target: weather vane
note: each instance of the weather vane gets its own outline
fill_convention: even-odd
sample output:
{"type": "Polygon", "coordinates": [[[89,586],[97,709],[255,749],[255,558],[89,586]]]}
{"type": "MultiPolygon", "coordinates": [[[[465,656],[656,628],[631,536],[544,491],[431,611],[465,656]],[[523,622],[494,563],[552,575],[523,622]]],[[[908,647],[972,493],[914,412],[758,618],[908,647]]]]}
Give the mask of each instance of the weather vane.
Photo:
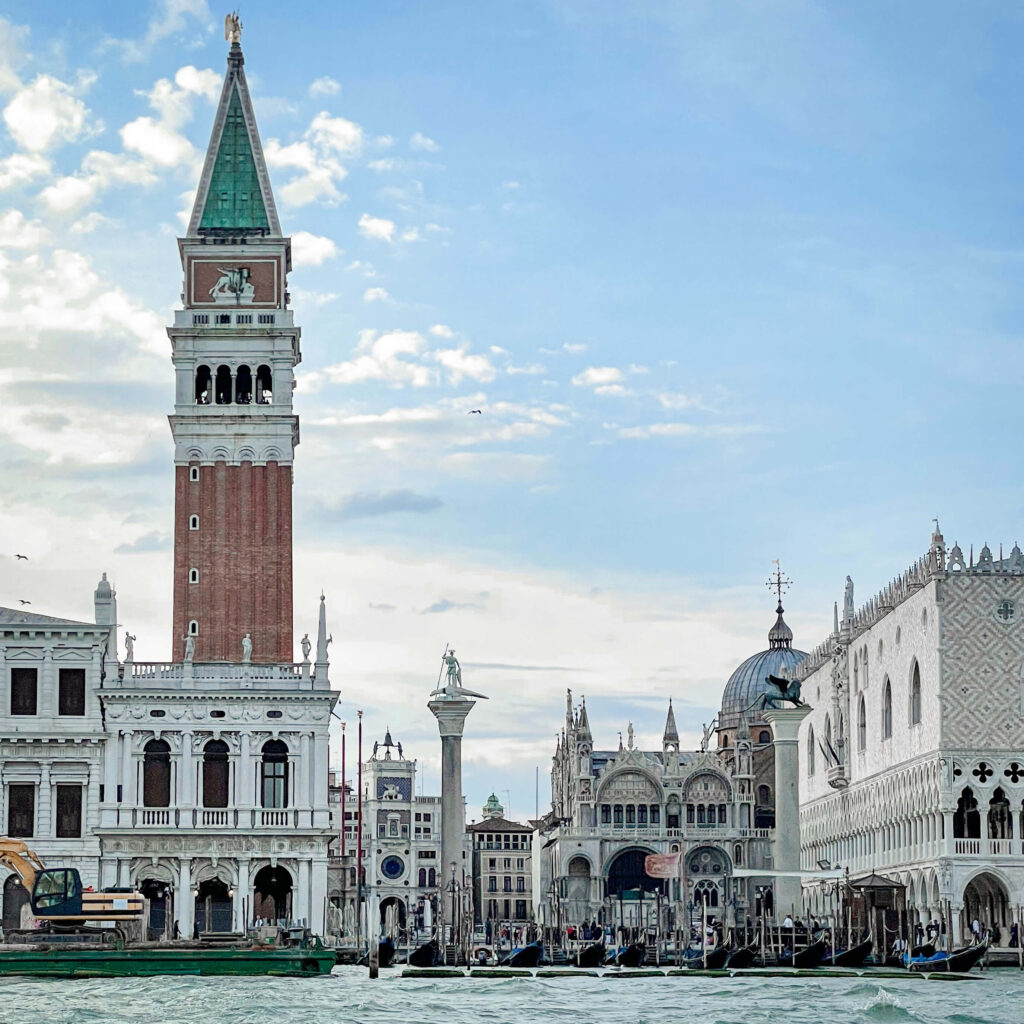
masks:
{"type": "Polygon", "coordinates": [[[769,578],[765,585],[769,588],[776,591],[778,602],[780,605],[782,595],[791,585],[793,581],[782,574],[780,563],[777,558],[771,562],[775,567],[775,571],[769,578]]]}

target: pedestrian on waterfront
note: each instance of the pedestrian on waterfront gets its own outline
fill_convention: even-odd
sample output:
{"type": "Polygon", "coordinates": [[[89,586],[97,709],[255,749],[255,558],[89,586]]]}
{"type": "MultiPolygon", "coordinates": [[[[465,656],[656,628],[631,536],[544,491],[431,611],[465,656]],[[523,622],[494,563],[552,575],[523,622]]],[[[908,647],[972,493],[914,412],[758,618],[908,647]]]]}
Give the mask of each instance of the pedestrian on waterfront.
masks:
{"type": "Polygon", "coordinates": [[[914,944],[917,946],[923,945],[925,932],[923,927],[919,921],[915,924],[914,933],[914,944]]]}
{"type": "Polygon", "coordinates": [[[787,929],[791,929],[795,926],[792,918],[788,913],[783,920],[782,927],[787,929]]]}
{"type": "Polygon", "coordinates": [[[1019,944],[1019,932],[1018,923],[1015,921],[1011,923],[1009,945],[1012,948],[1018,948],[1019,944]]]}
{"type": "Polygon", "coordinates": [[[971,928],[975,943],[976,942],[980,941],[981,935],[981,925],[979,919],[975,918],[972,923],[971,928]]]}

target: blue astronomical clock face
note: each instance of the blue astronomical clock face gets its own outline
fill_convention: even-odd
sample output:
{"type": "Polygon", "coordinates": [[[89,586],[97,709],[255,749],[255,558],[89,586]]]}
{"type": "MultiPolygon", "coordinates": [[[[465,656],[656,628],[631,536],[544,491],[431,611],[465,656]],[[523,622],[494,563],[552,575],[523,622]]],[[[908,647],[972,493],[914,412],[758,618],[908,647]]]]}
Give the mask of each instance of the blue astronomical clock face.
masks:
{"type": "Polygon", "coordinates": [[[387,878],[393,880],[399,878],[404,871],[405,866],[403,861],[400,857],[391,855],[385,858],[381,864],[381,873],[387,878]]]}

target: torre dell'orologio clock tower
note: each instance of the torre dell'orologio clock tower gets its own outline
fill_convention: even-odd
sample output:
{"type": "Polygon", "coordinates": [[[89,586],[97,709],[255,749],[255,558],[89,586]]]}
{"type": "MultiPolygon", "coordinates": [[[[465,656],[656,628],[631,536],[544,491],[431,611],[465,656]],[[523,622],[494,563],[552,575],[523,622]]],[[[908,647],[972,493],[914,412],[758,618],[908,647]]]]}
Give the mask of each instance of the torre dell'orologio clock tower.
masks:
{"type": "Polygon", "coordinates": [[[175,494],[173,644],[174,660],[292,662],[292,463],[300,431],[292,407],[294,368],[300,360],[300,335],[288,306],[287,275],[291,268],[290,239],[282,235],[244,72],[244,57],[236,40],[229,53],[228,68],[186,237],[178,240],[184,276],[182,303],[169,330],[176,378],[175,411],[169,418],[175,446],[175,494]]]}

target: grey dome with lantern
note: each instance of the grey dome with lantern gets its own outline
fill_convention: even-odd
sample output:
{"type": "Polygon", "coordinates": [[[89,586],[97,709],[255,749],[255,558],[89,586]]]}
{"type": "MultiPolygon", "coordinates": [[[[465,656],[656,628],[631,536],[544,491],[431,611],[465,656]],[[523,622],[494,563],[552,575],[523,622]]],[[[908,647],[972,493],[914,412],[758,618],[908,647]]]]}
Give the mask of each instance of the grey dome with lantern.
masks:
{"type": "Polygon", "coordinates": [[[802,651],[792,648],[793,632],[783,619],[784,610],[780,600],[776,610],[777,618],[768,635],[769,645],[767,649],[754,654],[737,667],[728,680],[723,693],[718,725],[720,730],[736,728],[745,716],[749,722],[759,718],[758,708],[752,708],[764,694],[768,675],[791,678],[797,667],[807,655],[802,651]]]}

